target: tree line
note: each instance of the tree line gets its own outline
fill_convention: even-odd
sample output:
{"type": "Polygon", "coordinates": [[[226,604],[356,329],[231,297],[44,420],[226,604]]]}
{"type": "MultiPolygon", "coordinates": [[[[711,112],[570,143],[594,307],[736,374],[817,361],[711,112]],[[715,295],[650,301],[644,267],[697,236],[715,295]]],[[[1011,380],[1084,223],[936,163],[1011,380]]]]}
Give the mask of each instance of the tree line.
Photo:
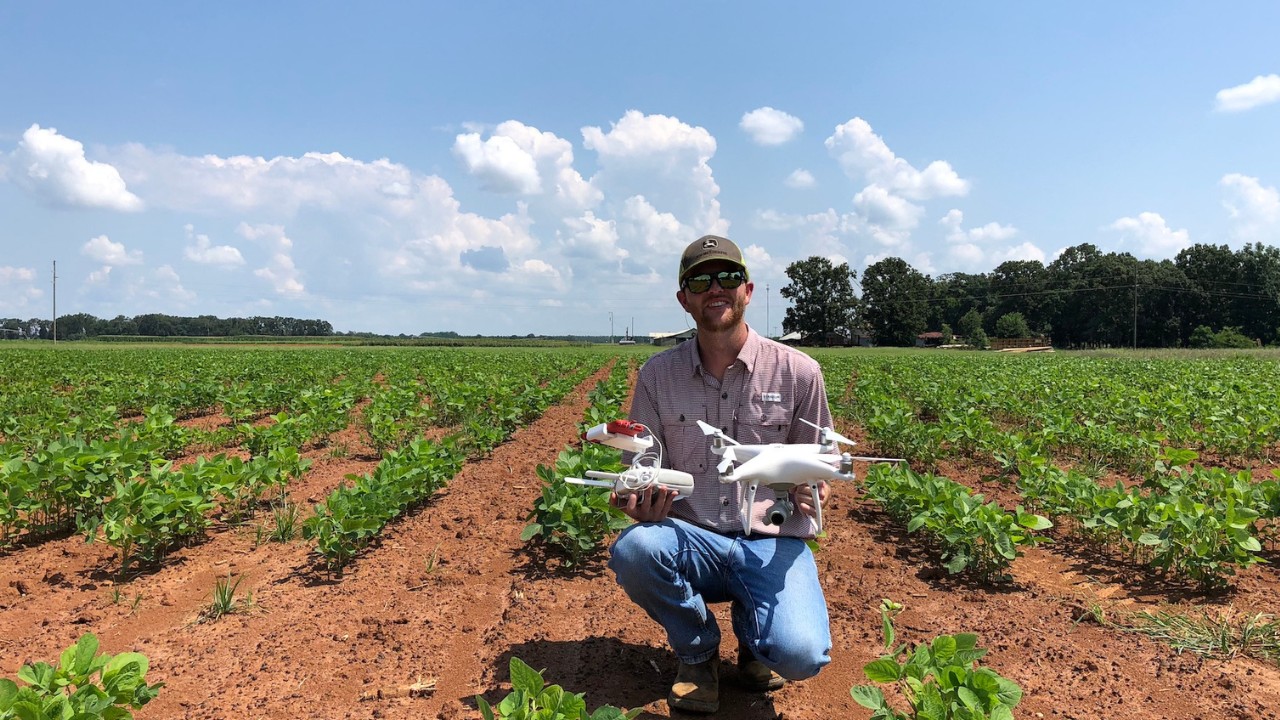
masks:
{"type": "MultiPolygon", "coordinates": [[[[246,318],[220,318],[209,315],[187,317],[162,314],[146,314],[130,317],[121,315],[109,320],[83,313],[60,316],[56,324],[57,340],[75,340],[106,336],[204,337],[267,336],[293,337],[328,336],[335,334],[329,321],[276,316],[272,317],[258,316],[246,318]]],[[[0,318],[0,339],[54,339],[54,322],[44,319],[0,318]]]]}
{"type": "Polygon", "coordinates": [[[856,271],[817,256],[790,264],[786,271],[790,282],[780,293],[794,302],[784,318],[783,329],[833,344],[868,338],[877,345],[913,346],[920,334],[931,331],[957,335],[973,343],[974,338],[1043,336],[1059,347],[1178,347],[1224,345],[1274,345],[1280,343],[1280,249],[1259,243],[1247,244],[1235,252],[1225,245],[1198,244],[1182,250],[1171,260],[1139,260],[1129,253],[1104,252],[1088,243],[1067,248],[1048,265],[1034,260],[1006,261],[987,273],[948,273],[932,278],[898,257],[886,258],[865,268],[859,297],[853,290],[856,271]]]}

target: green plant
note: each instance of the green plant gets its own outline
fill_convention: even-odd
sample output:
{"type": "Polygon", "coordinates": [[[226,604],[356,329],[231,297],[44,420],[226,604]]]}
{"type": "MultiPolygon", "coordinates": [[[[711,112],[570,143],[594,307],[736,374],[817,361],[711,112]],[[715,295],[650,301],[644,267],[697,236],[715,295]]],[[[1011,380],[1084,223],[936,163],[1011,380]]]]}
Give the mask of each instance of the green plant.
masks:
{"type": "Polygon", "coordinates": [[[499,704],[495,710],[481,695],[476,695],[476,702],[485,720],[593,720],[629,720],[639,715],[642,709],[624,711],[612,706],[603,706],[588,714],[583,693],[568,693],[559,685],[546,685],[543,676],[518,658],[512,656],[509,666],[513,690],[499,704]]]}
{"type": "Polygon", "coordinates": [[[864,675],[873,682],[896,683],[910,706],[910,713],[898,712],[889,705],[882,690],[874,685],[854,686],[849,693],[857,703],[874,711],[870,720],[1013,720],[1012,710],[1022,699],[1022,690],[1016,683],[1001,676],[989,668],[978,667],[977,662],[988,650],[977,647],[977,636],[970,633],[937,636],[930,643],[917,645],[908,653],[905,644],[895,646],[894,616],[903,609],[900,604],[884,598],[880,606],[885,656],[864,666],[864,675]]]}
{"type": "Polygon", "coordinates": [[[215,582],[211,605],[203,610],[200,617],[201,620],[215,620],[225,615],[233,613],[240,609],[252,606],[252,592],[247,593],[243,600],[237,600],[235,595],[244,578],[243,574],[232,581],[232,577],[229,573],[226,579],[218,578],[215,582]]]}
{"type": "Polygon", "coordinates": [[[132,720],[131,710],[140,708],[156,697],[164,683],[149,685],[144,680],[149,666],[148,659],[143,654],[128,652],[116,655],[98,654],[99,642],[95,635],[87,633],[62,653],[58,667],[42,662],[24,665],[18,672],[18,679],[26,683],[22,688],[8,678],[0,678],[0,720],[91,720],[95,718],[106,720],[132,720]]]}
{"type": "Polygon", "coordinates": [[[282,543],[292,541],[297,535],[300,513],[300,509],[297,504],[286,501],[280,504],[276,509],[273,516],[274,524],[269,536],[272,541],[282,543]]]}
{"type": "Polygon", "coordinates": [[[439,554],[440,546],[437,544],[430,555],[424,560],[425,569],[428,574],[433,574],[438,568],[439,554]]]}

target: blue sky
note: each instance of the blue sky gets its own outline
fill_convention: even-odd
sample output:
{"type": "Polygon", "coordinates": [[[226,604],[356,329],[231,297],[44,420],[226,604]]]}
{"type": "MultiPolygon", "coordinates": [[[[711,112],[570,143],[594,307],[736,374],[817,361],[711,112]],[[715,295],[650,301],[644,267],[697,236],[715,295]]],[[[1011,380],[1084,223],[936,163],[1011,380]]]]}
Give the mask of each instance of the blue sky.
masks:
{"type": "Polygon", "coordinates": [[[989,271],[1008,258],[1050,260],[1079,242],[1160,260],[1193,243],[1280,245],[1280,3],[765,3],[761,2],[535,3],[60,3],[0,4],[0,316],[49,317],[51,261],[58,261],[58,314],[284,315],[331,320],[336,329],[400,333],[452,330],[465,334],[604,334],[634,325],[638,334],[682,330],[690,324],[674,300],[675,268],[683,245],[708,231],[726,234],[746,249],[757,290],[747,318],[757,329],[781,330],[786,265],[816,254],[861,269],[883,257],[899,256],[927,274],[989,271]]]}

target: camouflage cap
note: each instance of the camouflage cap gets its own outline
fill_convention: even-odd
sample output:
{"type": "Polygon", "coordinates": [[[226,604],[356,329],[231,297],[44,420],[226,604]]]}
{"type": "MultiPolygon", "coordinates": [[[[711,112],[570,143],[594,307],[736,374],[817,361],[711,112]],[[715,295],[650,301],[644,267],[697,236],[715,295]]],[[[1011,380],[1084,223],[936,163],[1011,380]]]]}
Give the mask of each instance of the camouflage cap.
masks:
{"type": "Polygon", "coordinates": [[[747,271],[743,255],[739,247],[732,241],[724,237],[712,235],[706,235],[691,243],[685,250],[681,257],[678,281],[682,281],[691,270],[704,263],[716,260],[724,260],[735,264],[747,271]]]}

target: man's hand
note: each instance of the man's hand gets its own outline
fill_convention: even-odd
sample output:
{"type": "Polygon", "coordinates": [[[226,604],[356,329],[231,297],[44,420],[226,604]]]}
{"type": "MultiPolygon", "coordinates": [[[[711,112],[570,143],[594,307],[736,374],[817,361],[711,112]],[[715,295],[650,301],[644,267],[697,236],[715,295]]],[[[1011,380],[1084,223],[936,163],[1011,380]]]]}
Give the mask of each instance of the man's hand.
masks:
{"type": "Polygon", "coordinates": [[[669,513],[678,493],[664,486],[660,485],[656,489],[652,488],[625,496],[620,496],[616,493],[611,493],[610,498],[611,504],[619,508],[628,516],[638,522],[659,522],[665,519],[669,513]]]}
{"type": "MultiPolygon", "coordinates": [[[[797,506],[801,512],[810,517],[814,517],[816,514],[813,501],[812,492],[808,485],[800,485],[795,487],[795,501],[797,506]]],[[[830,494],[830,489],[827,481],[820,481],[818,487],[818,499],[821,504],[825,505],[830,494]]]]}

